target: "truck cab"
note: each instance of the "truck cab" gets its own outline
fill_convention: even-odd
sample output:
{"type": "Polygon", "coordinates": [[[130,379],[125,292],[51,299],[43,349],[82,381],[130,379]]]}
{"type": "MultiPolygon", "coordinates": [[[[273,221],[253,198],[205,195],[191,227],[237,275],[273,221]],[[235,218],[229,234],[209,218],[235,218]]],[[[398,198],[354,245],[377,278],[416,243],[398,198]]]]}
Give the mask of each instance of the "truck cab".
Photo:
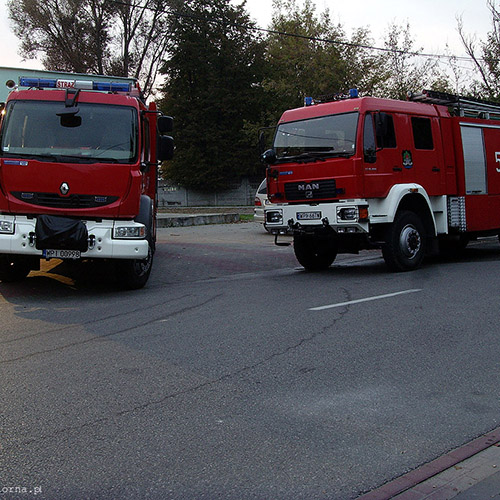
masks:
{"type": "Polygon", "coordinates": [[[6,281],[20,279],[43,258],[100,259],[116,260],[118,274],[126,288],[138,288],[145,285],[151,270],[155,239],[157,172],[158,162],[170,158],[173,151],[173,139],[163,134],[171,129],[171,119],[160,117],[153,102],[148,107],[141,98],[138,86],[127,83],[30,78],[20,78],[20,86],[10,93],[4,110],[0,132],[0,279],[6,281]]]}

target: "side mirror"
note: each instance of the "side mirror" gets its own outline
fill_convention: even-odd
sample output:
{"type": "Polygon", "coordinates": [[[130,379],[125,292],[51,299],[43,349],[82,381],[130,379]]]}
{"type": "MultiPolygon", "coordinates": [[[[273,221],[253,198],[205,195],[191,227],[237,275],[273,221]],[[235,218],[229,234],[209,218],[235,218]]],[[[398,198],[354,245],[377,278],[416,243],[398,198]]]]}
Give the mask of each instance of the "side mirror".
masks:
{"type": "Polygon", "coordinates": [[[274,149],[267,149],[261,156],[262,161],[270,165],[275,163],[277,159],[276,152],[274,149]]]}
{"type": "Polygon", "coordinates": [[[157,128],[160,135],[163,135],[169,133],[173,131],[173,118],[169,116],[159,116],[157,122],[157,128]]]}
{"type": "Polygon", "coordinates": [[[169,136],[162,135],[158,137],[157,150],[157,159],[159,162],[173,159],[174,149],[174,142],[173,138],[169,136]]]}
{"type": "Polygon", "coordinates": [[[272,144],[274,135],[276,130],[276,126],[272,126],[270,127],[263,127],[258,130],[258,142],[259,154],[262,155],[266,151],[266,147],[269,148],[272,144]]]}
{"type": "Polygon", "coordinates": [[[259,137],[258,143],[259,147],[259,153],[262,155],[264,153],[265,143],[265,136],[264,132],[260,132],[259,137]]]}
{"type": "Polygon", "coordinates": [[[376,151],[373,149],[368,149],[364,151],[364,159],[365,163],[369,163],[371,164],[376,163],[377,159],[376,151]]]}

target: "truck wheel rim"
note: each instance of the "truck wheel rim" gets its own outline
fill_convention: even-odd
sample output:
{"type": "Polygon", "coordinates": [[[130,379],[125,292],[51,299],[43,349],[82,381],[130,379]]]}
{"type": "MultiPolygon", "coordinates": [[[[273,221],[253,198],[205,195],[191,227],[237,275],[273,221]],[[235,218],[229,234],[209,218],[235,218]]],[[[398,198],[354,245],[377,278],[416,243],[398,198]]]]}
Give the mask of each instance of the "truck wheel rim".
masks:
{"type": "Polygon", "coordinates": [[[420,250],[422,244],[420,235],[418,231],[415,227],[411,225],[407,225],[402,229],[400,236],[400,247],[405,257],[412,259],[417,255],[420,250]]]}

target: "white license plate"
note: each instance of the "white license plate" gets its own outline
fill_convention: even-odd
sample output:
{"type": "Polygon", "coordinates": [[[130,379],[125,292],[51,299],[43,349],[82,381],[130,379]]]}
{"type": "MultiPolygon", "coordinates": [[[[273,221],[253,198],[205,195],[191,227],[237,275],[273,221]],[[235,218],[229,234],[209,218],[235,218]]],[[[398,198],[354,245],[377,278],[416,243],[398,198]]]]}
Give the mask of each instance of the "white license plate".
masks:
{"type": "Polygon", "coordinates": [[[45,249],[43,252],[43,257],[46,258],[72,259],[77,259],[81,258],[81,252],[77,250],[69,250],[49,249],[45,249]]]}
{"type": "Polygon", "coordinates": [[[317,220],[321,219],[321,211],[313,211],[309,212],[297,212],[296,215],[297,216],[297,220],[317,220]]]}

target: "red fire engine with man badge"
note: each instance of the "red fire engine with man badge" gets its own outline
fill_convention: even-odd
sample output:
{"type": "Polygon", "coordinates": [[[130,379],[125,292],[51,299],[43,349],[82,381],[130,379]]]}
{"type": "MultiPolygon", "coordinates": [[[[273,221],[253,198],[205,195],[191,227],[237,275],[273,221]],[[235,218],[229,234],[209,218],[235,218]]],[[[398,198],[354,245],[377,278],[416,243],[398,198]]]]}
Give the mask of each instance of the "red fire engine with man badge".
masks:
{"type": "Polygon", "coordinates": [[[292,232],[295,256],[306,269],[317,270],[329,267],[339,252],[357,253],[360,249],[380,248],[389,270],[406,271],[418,268],[427,252],[462,249],[472,238],[500,234],[500,105],[431,91],[410,95],[408,102],[359,96],[352,90],[349,95],[329,102],[306,99],[306,107],[285,111],[278,124],[273,147],[262,155],[267,166],[267,182],[270,201],[274,204],[265,211],[266,228],[276,234],[292,232]]]}
{"type": "Polygon", "coordinates": [[[155,226],[157,206],[157,168],[160,161],[170,159],[173,153],[173,139],[166,135],[172,128],[172,118],[160,115],[154,103],[146,105],[136,83],[108,80],[39,78],[32,76],[19,78],[19,86],[10,80],[9,86],[13,88],[6,101],[0,132],[0,280],[15,281],[26,277],[30,270],[39,268],[40,259],[106,259],[115,263],[117,277],[125,288],[139,288],[145,285],[151,272],[156,236],[155,226]]]}

